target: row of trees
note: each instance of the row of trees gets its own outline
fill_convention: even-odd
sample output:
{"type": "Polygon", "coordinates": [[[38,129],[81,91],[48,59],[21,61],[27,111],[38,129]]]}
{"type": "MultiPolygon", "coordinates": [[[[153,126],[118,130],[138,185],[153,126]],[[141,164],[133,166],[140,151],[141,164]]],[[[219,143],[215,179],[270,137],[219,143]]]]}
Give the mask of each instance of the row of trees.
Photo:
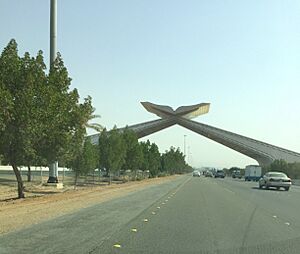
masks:
{"type": "Polygon", "coordinates": [[[31,57],[29,53],[25,53],[23,57],[18,56],[18,50],[16,40],[11,40],[1,54],[0,59],[0,152],[3,162],[12,166],[18,182],[18,198],[24,198],[24,189],[23,182],[18,167],[21,165],[39,165],[46,166],[58,160],[70,161],[77,157],[77,149],[83,146],[87,122],[91,118],[94,111],[92,104],[91,97],[84,98],[83,103],[79,103],[79,95],[77,89],[70,89],[71,80],[65,67],[60,54],[58,54],[48,73],[45,66],[42,50],[35,57],[31,57]]]}
{"type": "Polygon", "coordinates": [[[2,163],[12,165],[18,184],[18,198],[24,198],[24,188],[19,166],[27,166],[30,172],[30,165],[48,166],[56,161],[71,168],[76,172],[76,176],[86,173],[97,168],[104,168],[109,172],[115,172],[121,169],[130,169],[134,171],[140,169],[149,171],[152,178],[161,172],[178,173],[189,168],[184,161],[184,157],[180,151],[173,148],[161,156],[156,145],[148,141],[139,143],[135,134],[126,128],[121,131],[115,128],[109,132],[98,125],[90,126],[89,121],[95,117],[91,97],[84,98],[82,103],[78,102],[80,98],[77,89],[70,89],[71,79],[59,53],[47,73],[42,50],[33,58],[27,51],[23,57],[19,56],[16,40],[11,40],[1,53],[0,61],[0,159],[2,163]],[[93,145],[86,136],[86,127],[92,127],[101,132],[98,146],[93,145]]]}
{"type": "Polygon", "coordinates": [[[119,174],[120,170],[130,170],[136,173],[139,170],[150,172],[150,177],[155,177],[162,174],[178,174],[188,172],[193,169],[185,163],[185,156],[181,153],[179,148],[175,149],[174,147],[162,154],[160,154],[158,147],[155,143],[150,143],[149,139],[145,142],[138,142],[138,138],[134,132],[127,128],[119,130],[116,127],[110,131],[104,130],[100,133],[98,145],[92,144],[88,137],[87,138],[81,151],[75,159],[70,161],[69,166],[71,168],[76,172],[76,180],[79,175],[85,175],[93,171],[97,168],[104,169],[106,170],[107,175],[119,174]]]}
{"type": "Polygon", "coordinates": [[[264,170],[265,172],[270,171],[280,171],[285,173],[290,177],[293,179],[300,179],[300,163],[298,162],[292,163],[288,163],[284,160],[280,159],[282,160],[276,160],[271,163],[270,166],[264,168],[264,170]]]}

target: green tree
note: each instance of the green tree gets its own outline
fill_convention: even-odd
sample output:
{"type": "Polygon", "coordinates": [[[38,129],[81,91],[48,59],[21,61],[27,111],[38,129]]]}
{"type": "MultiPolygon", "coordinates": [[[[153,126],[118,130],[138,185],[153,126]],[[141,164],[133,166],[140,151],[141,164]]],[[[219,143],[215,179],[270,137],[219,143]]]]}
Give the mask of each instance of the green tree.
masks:
{"type": "Polygon", "coordinates": [[[109,183],[111,183],[111,174],[116,172],[121,169],[124,164],[125,160],[126,152],[126,148],[124,140],[121,133],[117,129],[115,126],[111,131],[107,132],[105,128],[100,134],[99,139],[99,164],[101,168],[105,168],[110,177],[110,179],[109,183]]]}
{"type": "Polygon", "coordinates": [[[91,101],[91,97],[88,96],[82,105],[81,103],[77,109],[77,117],[76,115],[78,125],[75,132],[71,137],[68,148],[65,149],[65,152],[62,160],[71,168],[75,171],[75,188],[77,183],[78,177],[80,175],[85,175],[96,168],[99,162],[99,158],[98,145],[92,144],[90,138],[86,136],[86,128],[92,129],[98,131],[102,130],[104,128],[99,124],[93,123],[89,123],[90,120],[100,117],[100,116],[94,114],[95,109],[92,106],[91,101]]]}
{"type": "MultiPolygon", "coordinates": [[[[89,121],[99,116],[93,114],[95,110],[92,106],[91,96],[89,96],[84,99],[84,103],[78,105],[77,109],[73,112],[75,120],[77,119],[76,123],[76,127],[73,133],[69,137],[68,145],[63,151],[63,155],[60,159],[60,163],[64,164],[68,164],[76,158],[81,152],[85,143],[86,139],[88,139],[86,130],[89,128],[97,131],[100,130],[100,125],[102,131],[103,127],[99,124],[90,124],[89,121]]],[[[98,150],[97,155],[98,157],[98,150]]]]}
{"type": "MultiPolygon", "coordinates": [[[[64,66],[64,63],[59,53],[51,66],[49,74],[47,77],[47,83],[44,90],[45,96],[42,107],[43,111],[40,117],[43,124],[42,127],[46,137],[39,141],[39,152],[42,158],[46,158],[47,163],[50,164],[62,158],[65,152],[68,151],[69,142],[72,140],[73,136],[79,136],[83,137],[85,130],[83,130],[82,122],[86,122],[86,119],[80,118],[82,106],[78,103],[79,99],[79,95],[76,89],[69,91],[71,80],[68,76],[67,70],[64,66]],[[81,135],[77,134],[79,128],[79,131],[81,135]]],[[[90,98],[86,99],[90,101],[90,98]]]]}
{"type": "Polygon", "coordinates": [[[13,99],[10,94],[10,92],[5,89],[4,85],[0,80],[0,99],[1,97],[0,104],[0,134],[5,128],[7,123],[8,124],[10,120],[11,122],[11,118],[12,116],[11,111],[13,107],[13,99]]]}
{"type": "Polygon", "coordinates": [[[126,128],[125,128],[122,134],[124,141],[126,153],[123,168],[126,169],[133,170],[135,173],[135,178],[136,176],[136,171],[141,167],[142,159],[143,161],[143,156],[141,148],[139,144],[137,136],[135,132],[126,128]]]}
{"type": "MultiPolygon", "coordinates": [[[[108,133],[105,127],[101,133],[100,132],[98,143],[99,154],[98,156],[99,160],[98,167],[102,169],[106,169],[108,162],[107,160],[109,152],[108,139],[108,133]]],[[[106,173],[108,173],[107,170],[106,173]]]]}
{"type": "Polygon", "coordinates": [[[287,162],[285,160],[281,159],[280,160],[276,160],[273,162],[272,163],[270,166],[270,170],[273,171],[281,171],[287,173],[289,166],[287,162]]]}
{"type": "Polygon", "coordinates": [[[6,98],[1,101],[5,102],[4,109],[0,115],[1,119],[0,132],[0,152],[3,156],[5,161],[12,166],[18,182],[18,198],[24,198],[24,188],[22,178],[18,169],[20,165],[29,165],[37,162],[41,165],[45,165],[64,157],[70,150],[70,143],[76,138],[77,142],[82,145],[85,133],[85,126],[93,111],[90,97],[86,98],[83,104],[79,104],[79,96],[76,89],[71,90],[69,88],[71,80],[59,54],[50,69],[49,75],[46,74],[46,67],[44,63],[42,52],[40,50],[36,57],[31,57],[27,52],[22,58],[18,56],[17,44],[15,40],[11,40],[0,56],[0,93],[6,98]]]}
{"type": "Polygon", "coordinates": [[[174,147],[170,147],[170,149],[166,151],[165,152],[162,156],[161,161],[161,170],[170,174],[180,174],[188,172],[189,172],[193,169],[185,162],[185,157],[178,147],[177,149],[174,147]]]}
{"type": "Polygon", "coordinates": [[[141,149],[143,156],[141,167],[144,170],[149,170],[151,178],[152,177],[154,177],[158,175],[160,166],[160,155],[159,150],[156,144],[154,143],[151,144],[149,140],[145,141],[147,142],[140,142],[141,149]]]}
{"type": "Polygon", "coordinates": [[[300,163],[294,162],[296,163],[290,163],[289,166],[289,170],[288,174],[291,178],[296,179],[300,179],[300,163]]]}
{"type": "Polygon", "coordinates": [[[76,188],[78,176],[81,175],[86,175],[90,172],[95,170],[97,167],[99,158],[98,157],[98,149],[97,145],[92,144],[89,138],[86,138],[82,147],[80,147],[79,145],[77,154],[72,159],[69,163],[70,168],[75,172],[75,186],[76,188]]]}
{"type": "MultiPolygon", "coordinates": [[[[38,87],[41,72],[43,72],[43,66],[40,65],[41,51],[36,58],[31,58],[27,52],[22,59],[19,57],[15,40],[11,40],[7,46],[3,51],[0,58],[0,85],[1,89],[4,93],[8,105],[5,111],[5,118],[1,130],[0,152],[8,163],[12,166],[18,182],[18,198],[24,198],[24,188],[22,178],[18,168],[19,165],[26,165],[28,161],[36,156],[36,151],[34,148],[36,137],[40,135],[40,130],[39,125],[36,125],[37,121],[37,107],[35,107],[35,102],[40,95],[38,87]]],[[[41,84],[44,81],[40,80],[41,84]]]]}
{"type": "Polygon", "coordinates": [[[141,163],[141,169],[144,171],[148,171],[150,169],[149,160],[149,153],[151,146],[151,144],[149,140],[145,141],[147,142],[141,142],[139,143],[140,149],[141,150],[143,159],[141,163]]]}
{"type": "Polygon", "coordinates": [[[92,114],[91,114],[88,119],[87,123],[86,124],[86,128],[94,130],[98,132],[99,132],[103,131],[104,127],[101,124],[97,123],[90,123],[90,121],[101,117],[100,115],[92,114]]]}
{"type": "Polygon", "coordinates": [[[152,177],[156,177],[158,174],[160,166],[160,155],[158,147],[155,143],[152,143],[149,150],[148,159],[150,175],[152,177]]]}
{"type": "Polygon", "coordinates": [[[288,163],[284,160],[282,159],[280,160],[274,160],[269,166],[264,168],[265,173],[266,172],[271,171],[278,171],[286,173],[287,175],[293,179],[300,179],[300,162],[288,163]]]}

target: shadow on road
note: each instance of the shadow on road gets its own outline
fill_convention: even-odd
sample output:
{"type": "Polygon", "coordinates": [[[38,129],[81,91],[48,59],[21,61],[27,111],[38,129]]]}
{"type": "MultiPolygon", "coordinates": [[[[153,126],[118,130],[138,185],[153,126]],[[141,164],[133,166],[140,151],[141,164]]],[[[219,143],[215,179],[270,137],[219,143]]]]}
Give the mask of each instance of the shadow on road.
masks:
{"type": "Polygon", "coordinates": [[[254,187],[251,188],[254,189],[264,191],[275,191],[284,192],[285,190],[284,189],[280,189],[272,188],[272,187],[268,189],[264,188],[254,187]]]}
{"type": "Polygon", "coordinates": [[[14,197],[12,198],[0,199],[0,203],[3,202],[7,202],[16,200],[20,199],[18,197],[14,197]]]}
{"type": "Polygon", "coordinates": [[[0,178],[0,183],[5,182],[16,182],[16,180],[14,179],[0,178]]]}
{"type": "Polygon", "coordinates": [[[24,192],[35,194],[46,194],[44,195],[49,194],[51,194],[62,193],[58,191],[40,191],[26,190],[26,188],[24,192]]]}

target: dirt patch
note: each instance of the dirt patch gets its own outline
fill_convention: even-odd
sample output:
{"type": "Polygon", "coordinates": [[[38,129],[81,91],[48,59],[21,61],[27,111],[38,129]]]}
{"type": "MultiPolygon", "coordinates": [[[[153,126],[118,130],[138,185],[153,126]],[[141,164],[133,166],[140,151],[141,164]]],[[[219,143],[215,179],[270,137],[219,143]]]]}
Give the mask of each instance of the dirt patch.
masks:
{"type": "Polygon", "coordinates": [[[129,193],[147,186],[159,184],[163,183],[167,181],[173,180],[178,176],[170,176],[168,177],[150,179],[134,182],[130,182],[122,184],[114,184],[107,186],[87,187],[83,187],[76,190],[70,188],[62,190],[57,190],[53,188],[45,187],[41,186],[40,193],[31,196],[25,199],[4,201],[0,202],[0,234],[7,233],[29,225],[36,224],[49,219],[73,212],[80,209],[118,197],[123,196],[129,193]],[[49,195],[42,194],[45,190],[49,195]]]}

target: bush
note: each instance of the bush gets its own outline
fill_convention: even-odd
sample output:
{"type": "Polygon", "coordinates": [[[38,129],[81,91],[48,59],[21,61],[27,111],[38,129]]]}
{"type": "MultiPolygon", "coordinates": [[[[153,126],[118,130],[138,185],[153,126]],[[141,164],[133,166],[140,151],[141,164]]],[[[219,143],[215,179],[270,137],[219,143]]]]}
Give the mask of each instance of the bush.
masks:
{"type": "Polygon", "coordinates": [[[282,160],[275,160],[274,163],[273,161],[269,167],[264,168],[264,171],[279,171],[283,172],[293,179],[300,179],[300,163],[298,162],[292,163],[288,163],[284,160],[280,159],[282,160]]]}

